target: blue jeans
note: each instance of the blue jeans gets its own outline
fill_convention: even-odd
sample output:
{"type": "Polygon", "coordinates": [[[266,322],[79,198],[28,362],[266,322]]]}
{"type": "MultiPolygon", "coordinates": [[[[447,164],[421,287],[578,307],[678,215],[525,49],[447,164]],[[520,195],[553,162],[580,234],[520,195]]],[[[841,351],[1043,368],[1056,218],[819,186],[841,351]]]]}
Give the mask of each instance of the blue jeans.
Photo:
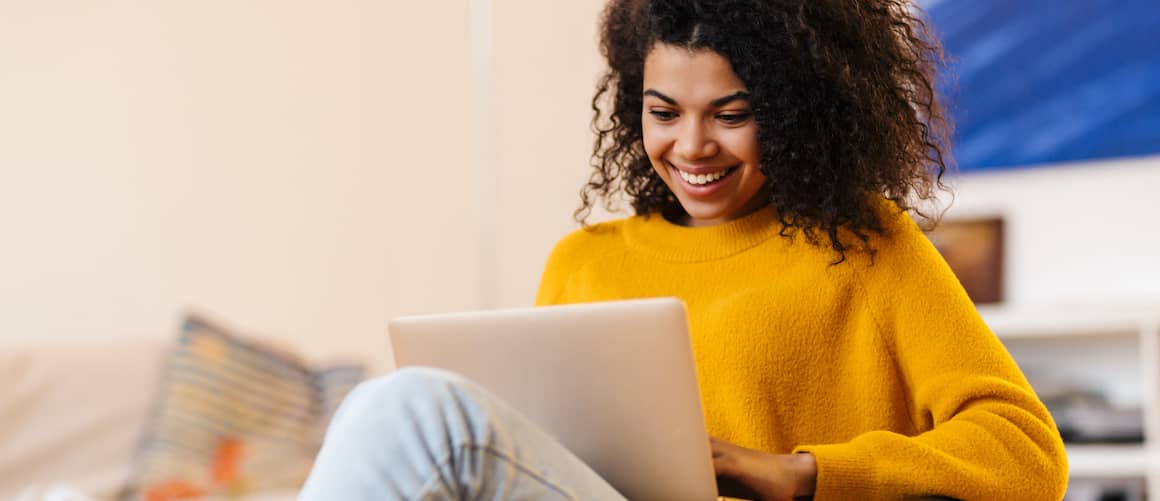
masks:
{"type": "Polygon", "coordinates": [[[299,501],[441,500],[478,499],[511,500],[622,500],[626,499],[570,451],[503,402],[479,386],[456,374],[431,368],[404,368],[385,377],[365,382],[352,391],[336,413],[312,471],[300,495],[299,501]]]}

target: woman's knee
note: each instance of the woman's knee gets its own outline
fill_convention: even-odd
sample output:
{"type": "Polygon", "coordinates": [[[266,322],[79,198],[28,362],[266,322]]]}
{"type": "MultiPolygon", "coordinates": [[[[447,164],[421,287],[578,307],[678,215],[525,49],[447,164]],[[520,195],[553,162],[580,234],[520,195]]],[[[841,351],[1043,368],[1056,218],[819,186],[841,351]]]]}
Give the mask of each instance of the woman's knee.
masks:
{"type": "Polygon", "coordinates": [[[404,367],[387,375],[366,381],[358,385],[347,398],[347,406],[381,408],[385,406],[411,404],[428,401],[442,401],[448,398],[461,398],[471,383],[464,377],[449,371],[427,367],[404,367]]]}
{"type": "Polygon", "coordinates": [[[366,436],[381,433],[395,433],[401,429],[421,429],[431,436],[441,436],[454,430],[465,433],[487,427],[492,418],[484,392],[476,390],[476,386],[464,377],[444,370],[429,368],[404,368],[385,376],[363,382],[350,393],[336,414],[332,426],[340,434],[366,436]]]}

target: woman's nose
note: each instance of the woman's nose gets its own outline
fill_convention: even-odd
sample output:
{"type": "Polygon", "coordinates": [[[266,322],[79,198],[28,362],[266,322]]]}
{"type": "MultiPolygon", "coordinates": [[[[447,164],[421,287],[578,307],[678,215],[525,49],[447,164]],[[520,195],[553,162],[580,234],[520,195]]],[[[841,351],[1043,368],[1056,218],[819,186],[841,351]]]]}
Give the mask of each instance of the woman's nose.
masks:
{"type": "Polygon", "coordinates": [[[674,147],[675,153],[681,158],[688,161],[694,161],[715,156],[718,152],[717,144],[706,130],[704,126],[696,121],[688,121],[681,130],[674,147]]]}

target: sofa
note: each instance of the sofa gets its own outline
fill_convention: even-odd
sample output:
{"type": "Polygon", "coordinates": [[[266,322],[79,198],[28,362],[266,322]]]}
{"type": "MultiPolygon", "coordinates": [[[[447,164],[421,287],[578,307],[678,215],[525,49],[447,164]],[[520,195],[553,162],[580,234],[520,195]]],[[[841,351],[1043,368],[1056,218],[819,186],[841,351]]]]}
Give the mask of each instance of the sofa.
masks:
{"type": "MultiPolygon", "coordinates": [[[[159,381],[174,339],[170,336],[105,338],[78,336],[67,338],[36,338],[0,339],[0,500],[41,501],[101,500],[116,499],[133,474],[134,462],[155,403],[159,381]]],[[[293,500],[297,495],[293,489],[248,493],[243,499],[254,501],[293,500]]]]}

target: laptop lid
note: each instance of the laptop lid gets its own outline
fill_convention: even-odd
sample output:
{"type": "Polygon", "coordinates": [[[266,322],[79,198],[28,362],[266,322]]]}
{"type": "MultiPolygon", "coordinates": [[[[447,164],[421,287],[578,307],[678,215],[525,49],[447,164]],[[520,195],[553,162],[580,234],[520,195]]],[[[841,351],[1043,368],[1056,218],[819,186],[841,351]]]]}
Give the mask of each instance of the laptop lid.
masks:
{"type": "Polygon", "coordinates": [[[717,492],[683,303],[674,297],[397,318],[389,323],[389,335],[397,367],[416,365],[436,367],[462,374],[494,393],[562,443],[629,499],[716,499],[717,492]]]}

